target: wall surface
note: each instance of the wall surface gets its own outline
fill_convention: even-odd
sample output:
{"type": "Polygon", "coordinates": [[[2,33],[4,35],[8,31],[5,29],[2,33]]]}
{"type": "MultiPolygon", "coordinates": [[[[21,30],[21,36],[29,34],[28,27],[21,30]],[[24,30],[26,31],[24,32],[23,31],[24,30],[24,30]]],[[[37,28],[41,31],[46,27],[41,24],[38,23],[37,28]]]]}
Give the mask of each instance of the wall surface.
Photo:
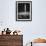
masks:
{"type": "Polygon", "coordinates": [[[15,3],[16,4],[15,0],[0,0],[0,30],[2,30],[4,28],[9,27],[13,32],[13,28],[15,30],[16,29],[20,30],[19,29],[23,32],[24,37],[23,35],[24,40],[24,44],[29,41],[30,41],[35,38],[38,37],[46,37],[46,0],[42,1],[44,0],[32,0],[32,22],[23,22],[19,21],[21,22],[16,21],[16,9],[15,5],[16,7],[15,3]]]}

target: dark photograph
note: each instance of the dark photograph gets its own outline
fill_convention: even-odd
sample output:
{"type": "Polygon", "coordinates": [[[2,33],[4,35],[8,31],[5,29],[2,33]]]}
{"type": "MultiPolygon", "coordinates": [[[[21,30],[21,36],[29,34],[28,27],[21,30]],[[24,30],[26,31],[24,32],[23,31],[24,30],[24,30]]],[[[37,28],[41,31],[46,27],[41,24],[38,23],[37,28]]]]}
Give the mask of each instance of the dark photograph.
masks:
{"type": "Polygon", "coordinates": [[[32,2],[30,1],[16,1],[16,20],[19,21],[32,21],[32,2]]]}

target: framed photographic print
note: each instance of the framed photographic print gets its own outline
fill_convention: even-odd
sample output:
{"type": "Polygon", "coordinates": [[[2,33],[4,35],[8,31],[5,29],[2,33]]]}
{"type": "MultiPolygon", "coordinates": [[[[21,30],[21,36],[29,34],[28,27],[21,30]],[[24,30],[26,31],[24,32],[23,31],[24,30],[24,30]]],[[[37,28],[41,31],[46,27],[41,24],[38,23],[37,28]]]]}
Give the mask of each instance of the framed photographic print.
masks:
{"type": "Polygon", "coordinates": [[[32,1],[16,1],[16,21],[32,21],[32,1]]]}

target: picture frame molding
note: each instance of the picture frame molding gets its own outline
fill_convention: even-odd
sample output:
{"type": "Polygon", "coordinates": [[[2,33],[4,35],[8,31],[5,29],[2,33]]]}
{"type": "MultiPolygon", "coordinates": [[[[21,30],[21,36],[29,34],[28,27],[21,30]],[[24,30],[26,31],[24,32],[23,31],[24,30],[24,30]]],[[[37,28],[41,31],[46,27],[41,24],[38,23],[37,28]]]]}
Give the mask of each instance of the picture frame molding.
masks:
{"type": "Polygon", "coordinates": [[[16,1],[16,21],[32,21],[32,1],[16,1]],[[17,13],[18,15],[17,10],[18,10],[17,7],[18,6],[17,3],[20,2],[24,2],[25,3],[26,2],[31,3],[31,7],[30,12],[31,10],[31,16],[30,14],[31,18],[30,16],[31,19],[26,19],[28,20],[24,19],[18,19],[18,17],[17,13]]]}

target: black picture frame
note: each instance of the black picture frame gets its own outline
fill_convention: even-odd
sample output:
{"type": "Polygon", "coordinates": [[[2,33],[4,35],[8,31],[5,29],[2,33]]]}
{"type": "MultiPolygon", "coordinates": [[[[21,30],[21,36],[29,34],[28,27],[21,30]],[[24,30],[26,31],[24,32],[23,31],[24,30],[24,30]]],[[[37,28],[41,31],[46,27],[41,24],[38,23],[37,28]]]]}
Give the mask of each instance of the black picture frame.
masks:
{"type": "MultiPolygon", "coordinates": [[[[16,21],[32,21],[32,1],[16,1],[16,21]],[[23,6],[21,4],[29,4],[29,6],[28,5],[26,5],[27,7],[26,7],[26,10],[28,8],[29,9],[28,7],[30,6],[30,12],[26,12],[26,14],[25,15],[22,12],[18,12],[19,10],[18,10],[18,7],[20,7],[20,11],[23,6]],[[22,7],[19,6],[22,6],[22,7]],[[19,5],[20,4],[20,5],[19,5]],[[28,14],[27,14],[28,13],[28,14]]],[[[25,12],[24,12],[25,13],[25,12]]]]}

